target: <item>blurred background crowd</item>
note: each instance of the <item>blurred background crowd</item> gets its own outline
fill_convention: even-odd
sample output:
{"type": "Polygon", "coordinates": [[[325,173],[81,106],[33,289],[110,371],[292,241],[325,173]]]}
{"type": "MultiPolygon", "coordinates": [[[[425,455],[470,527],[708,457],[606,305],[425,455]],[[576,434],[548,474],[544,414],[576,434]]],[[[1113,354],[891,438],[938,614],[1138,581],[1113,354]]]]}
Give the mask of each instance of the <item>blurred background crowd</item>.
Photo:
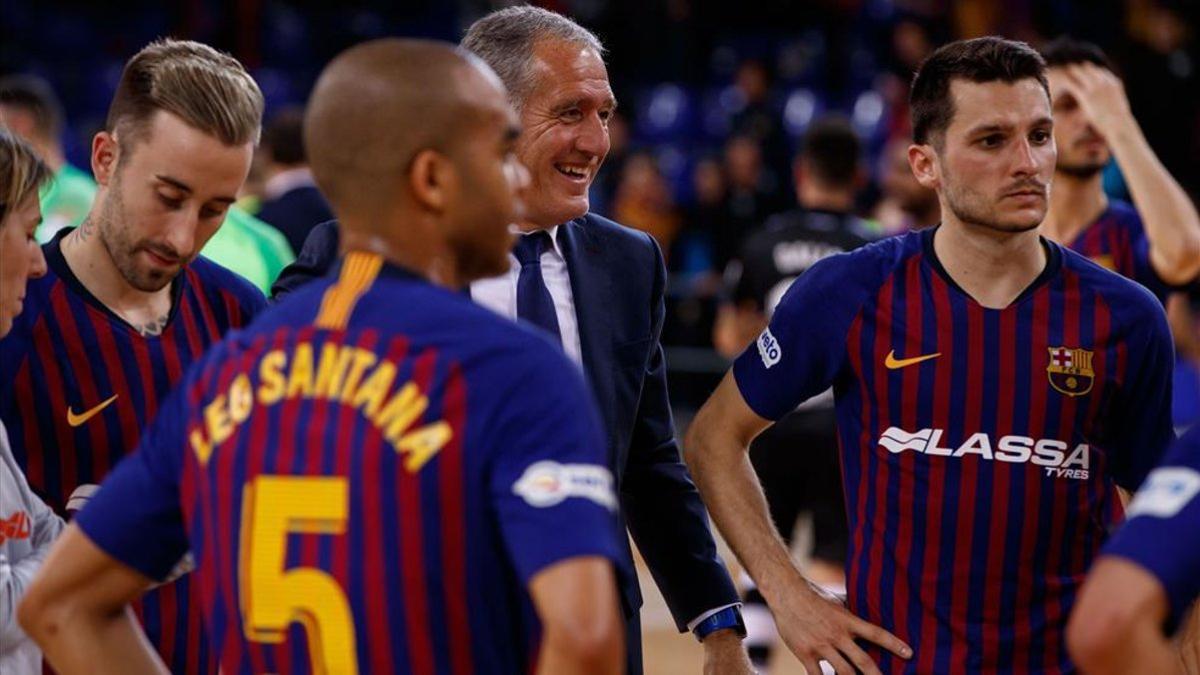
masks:
{"type": "MultiPolygon", "coordinates": [[[[1200,196],[1200,55],[1196,33],[1200,3],[1187,0],[803,0],[718,2],[714,0],[558,0],[539,4],[571,16],[601,36],[619,111],[610,126],[612,149],[592,189],[592,210],[655,236],[666,256],[671,278],[664,335],[675,403],[684,417],[705,397],[728,363],[713,345],[714,325],[727,290],[726,271],[737,265],[744,240],[776,213],[796,207],[800,141],[814,122],[835,115],[845,119],[858,137],[852,184],[855,209],[877,237],[937,223],[937,199],[914,181],[905,159],[909,130],[905,101],[912,71],[934,47],[955,38],[997,33],[1039,45],[1065,32],[1101,45],[1120,69],[1135,113],[1157,155],[1194,197],[1200,196]]],[[[57,97],[40,128],[42,150],[60,170],[61,212],[49,214],[43,237],[87,212],[89,139],[100,127],[123,63],[136,49],[162,34],[197,39],[232,53],[248,67],[267,96],[267,126],[241,206],[212,245],[264,288],[299,249],[309,228],[330,216],[306,169],[300,126],[304,102],[320,68],[350,44],[385,35],[423,36],[457,41],[468,23],[505,2],[435,0],[320,2],[253,0],[94,3],[0,0],[0,74],[33,76],[57,97]],[[252,249],[264,252],[252,261],[244,253],[252,249]]],[[[1194,311],[1176,325],[1180,368],[1195,374],[1200,355],[1194,311]]],[[[1177,417],[1182,425],[1200,414],[1200,376],[1181,378],[1177,417]]],[[[1106,169],[1105,190],[1127,199],[1118,168],[1106,169]]]]}

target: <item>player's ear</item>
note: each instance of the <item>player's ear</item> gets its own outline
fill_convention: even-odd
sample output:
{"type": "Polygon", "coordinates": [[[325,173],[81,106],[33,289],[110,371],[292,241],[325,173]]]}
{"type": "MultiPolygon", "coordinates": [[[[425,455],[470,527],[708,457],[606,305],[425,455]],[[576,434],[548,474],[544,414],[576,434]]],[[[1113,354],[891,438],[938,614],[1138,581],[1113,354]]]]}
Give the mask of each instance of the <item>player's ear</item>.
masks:
{"type": "Polygon", "coordinates": [[[444,210],[449,199],[448,188],[454,177],[452,175],[454,170],[448,158],[432,149],[421,150],[414,158],[409,176],[410,187],[417,202],[427,208],[439,212],[444,210]]]}
{"type": "Polygon", "coordinates": [[[930,144],[911,144],[908,149],[908,159],[911,170],[919,183],[924,187],[931,189],[937,189],[940,185],[940,173],[936,157],[936,150],[930,144]]]}
{"type": "Polygon", "coordinates": [[[91,157],[92,170],[98,185],[107,186],[115,173],[120,159],[120,146],[115,134],[107,131],[100,131],[93,138],[91,157]]]}

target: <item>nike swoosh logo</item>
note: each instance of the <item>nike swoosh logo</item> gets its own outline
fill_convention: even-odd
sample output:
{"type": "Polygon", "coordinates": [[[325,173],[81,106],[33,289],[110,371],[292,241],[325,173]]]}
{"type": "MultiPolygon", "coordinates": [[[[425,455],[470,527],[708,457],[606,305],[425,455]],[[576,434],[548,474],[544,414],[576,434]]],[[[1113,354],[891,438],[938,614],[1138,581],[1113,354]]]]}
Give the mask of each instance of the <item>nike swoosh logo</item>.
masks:
{"type": "Polygon", "coordinates": [[[70,427],[77,427],[83,424],[107,407],[117,399],[118,395],[113,396],[96,406],[80,414],[75,414],[69,405],[67,412],[67,422],[70,427]]]}
{"type": "Polygon", "coordinates": [[[886,367],[891,370],[899,369],[941,356],[940,352],[904,359],[899,359],[895,358],[894,349],[886,357],[884,363],[886,367]]]}

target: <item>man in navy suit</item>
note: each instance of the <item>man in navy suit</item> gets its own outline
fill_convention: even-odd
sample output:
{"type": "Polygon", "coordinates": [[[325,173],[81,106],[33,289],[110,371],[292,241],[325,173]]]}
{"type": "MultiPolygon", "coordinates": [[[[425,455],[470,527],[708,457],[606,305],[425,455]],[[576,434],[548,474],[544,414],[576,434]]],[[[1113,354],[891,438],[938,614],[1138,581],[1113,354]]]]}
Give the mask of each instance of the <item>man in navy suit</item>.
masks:
{"type": "Polygon", "coordinates": [[[262,204],[256,216],[278,229],[287,239],[293,251],[300,251],[313,227],[334,217],[329,205],[317,187],[308,163],[302,134],[303,108],[287,108],[277,113],[263,131],[261,149],[265,166],[266,179],[262,204]]]}
{"type": "MultiPolygon", "coordinates": [[[[506,83],[524,127],[515,151],[532,176],[526,195],[527,214],[508,274],[471,283],[470,292],[474,300],[503,314],[535,323],[559,338],[567,355],[583,368],[606,424],[609,458],[621,496],[621,514],[663,594],[680,631],[693,630],[705,647],[705,673],[752,673],[740,639],[744,634],[737,594],[716,549],[701,500],[681,460],[668,400],[665,367],[660,337],[664,316],[665,269],[661,253],[650,236],[589,213],[588,189],[609,149],[607,124],[615,106],[597,37],[568,19],[542,9],[525,6],[499,10],[474,23],[462,44],[489,64],[506,83]]],[[[296,263],[282,275],[275,288],[276,298],[325,270],[337,254],[337,224],[327,222],[314,230],[296,263]]],[[[621,580],[622,600],[628,627],[629,673],[642,673],[638,584],[632,576],[621,580]]]]}

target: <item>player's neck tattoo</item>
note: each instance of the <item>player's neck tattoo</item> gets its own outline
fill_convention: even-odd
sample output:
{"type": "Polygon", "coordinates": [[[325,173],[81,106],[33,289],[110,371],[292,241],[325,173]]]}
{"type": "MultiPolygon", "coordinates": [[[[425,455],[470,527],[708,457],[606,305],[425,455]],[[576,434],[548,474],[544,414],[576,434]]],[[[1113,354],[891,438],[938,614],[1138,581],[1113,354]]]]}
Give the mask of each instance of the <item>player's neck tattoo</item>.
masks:
{"type": "Polygon", "coordinates": [[[76,230],[71,235],[80,243],[86,242],[97,230],[97,223],[89,213],[76,230]]]}
{"type": "Polygon", "coordinates": [[[167,324],[169,319],[169,313],[142,325],[133,325],[133,328],[139,332],[143,337],[156,336],[161,335],[167,324]]]}

